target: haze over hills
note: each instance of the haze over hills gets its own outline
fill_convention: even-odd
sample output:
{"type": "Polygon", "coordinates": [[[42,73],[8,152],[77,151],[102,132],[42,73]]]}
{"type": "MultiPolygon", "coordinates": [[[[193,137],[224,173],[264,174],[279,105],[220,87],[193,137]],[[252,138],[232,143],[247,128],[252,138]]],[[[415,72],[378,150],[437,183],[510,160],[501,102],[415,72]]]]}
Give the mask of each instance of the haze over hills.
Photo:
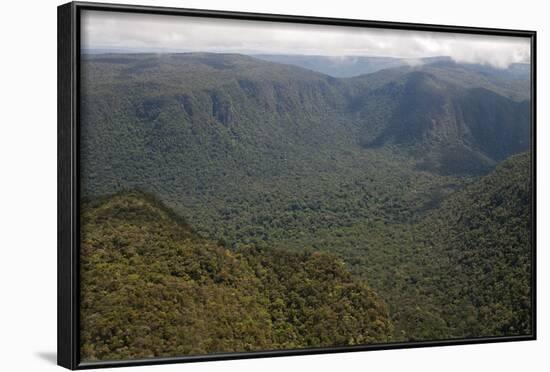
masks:
{"type": "MultiPolygon", "coordinates": [[[[383,57],[379,56],[357,56],[353,55],[335,56],[291,54],[262,54],[253,51],[240,55],[246,55],[271,62],[292,65],[338,78],[353,77],[368,74],[386,69],[407,66],[435,65],[437,63],[455,63],[452,58],[447,56],[416,58],[383,57]]],[[[530,63],[512,63],[506,68],[499,68],[484,64],[462,63],[462,67],[474,70],[481,74],[505,79],[528,82],[530,75],[530,63]]],[[[82,55],[133,54],[192,54],[192,51],[180,49],[150,48],[100,48],[82,49],[82,55]]],[[[227,53],[219,52],[214,54],[222,55],[227,53]]]]}
{"type": "Polygon", "coordinates": [[[253,57],[272,62],[294,65],[331,76],[340,78],[357,76],[375,72],[384,69],[422,63],[417,60],[404,59],[392,57],[376,57],[354,56],[325,56],[274,54],[254,54],[253,57]]]}
{"type": "MultiPolygon", "coordinates": [[[[356,56],[352,55],[338,56],[308,55],[294,54],[249,54],[253,57],[272,62],[280,63],[297,66],[328,75],[334,77],[344,78],[351,77],[373,73],[381,70],[407,66],[414,67],[425,65],[430,65],[434,66],[438,64],[444,65],[457,64],[452,58],[447,56],[416,58],[382,57],[378,56],[356,56]]],[[[528,80],[530,73],[530,65],[526,63],[514,63],[506,68],[497,68],[489,65],[468,63],[462,63],[460,66],[477,72],[484,75],[513,80],[528,80]]]]}
{"type": "MultiPolygon", "coordinates": [[[[423,340],[526,333],[530,332],[529,305],[530,239],[528,222],[530,199],[530,88],[524,65],[498,69],[438,59],[417,65],[399,65],[349,78],[338,78],[318,72],[327,60],[315,57],[305,69],[305,56],[295,63],[278,63],[239,54],[185,53],[181,54],[99,54],[82,56],[81,162],[82,194],[88,200],[134,189],[152,193],[176,214],[184,217],[197,238],[236,253],[251,247],[276,252],[325,252],[339,256],[356,279],[364,280],[388,306],[392,341],[423,340]]],[[[365,60],[374,70],[384,63],[365,60]]]]}

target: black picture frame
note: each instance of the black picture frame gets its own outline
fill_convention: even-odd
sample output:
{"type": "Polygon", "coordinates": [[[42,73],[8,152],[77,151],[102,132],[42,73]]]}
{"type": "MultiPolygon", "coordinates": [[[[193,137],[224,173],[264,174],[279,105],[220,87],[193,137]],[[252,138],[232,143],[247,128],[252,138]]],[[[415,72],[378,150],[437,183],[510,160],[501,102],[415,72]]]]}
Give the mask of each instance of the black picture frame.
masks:
{"type": "Polygon", "coordinates": [[[59,365],[73,370],[106,367],[131,366],[253,358],[392,349],[518,341],[536,340],[536,139],[536,31],[531,31],[408,23],[404,23],[298,16],[159,7],[80,2],[71,2],[58,7],[58,199],[58,280],[57,356],[59,365]],[[80,15],[83,10],[109,11],[190,16],[244,20],[378,28],[418,31],[431,31],[466,34],[528,37],[531,41],[531,147],[532,151],[531,164],[532,190],[531,207],[532,245],[531,284],[532,334],[520,336],[493,337],[366,345],[346,347],[312,348],[306,349],[225,353],[195,356],[113,361],[83,362],[79,361],[79,231],[80,227],[79,212],[80,189],[79,178],[79,114],[80,87],[79,82],[80,50],[80,15]]]}

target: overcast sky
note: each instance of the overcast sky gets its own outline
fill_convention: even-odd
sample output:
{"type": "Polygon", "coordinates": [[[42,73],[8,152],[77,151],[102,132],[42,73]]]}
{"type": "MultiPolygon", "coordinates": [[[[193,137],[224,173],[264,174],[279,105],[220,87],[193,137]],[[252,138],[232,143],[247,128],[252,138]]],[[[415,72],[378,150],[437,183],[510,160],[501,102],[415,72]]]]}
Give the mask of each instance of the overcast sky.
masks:
{"type": "Polygon", "coordinates": [[[228,52],[254,54],[295,54],[341,56],[379,56],[408,58],[412,59],[435,56],[449,56],[458,62],[482,63],[504,68],[515,62],[530,62],[530,42],[529,38],[470,35],[413,31],[389,30],[334,26],[199,18],[178,16],[89,11],[84,11],[82,17],[82,49],[105,49],[147,51],[189,51],[228,52]]]}

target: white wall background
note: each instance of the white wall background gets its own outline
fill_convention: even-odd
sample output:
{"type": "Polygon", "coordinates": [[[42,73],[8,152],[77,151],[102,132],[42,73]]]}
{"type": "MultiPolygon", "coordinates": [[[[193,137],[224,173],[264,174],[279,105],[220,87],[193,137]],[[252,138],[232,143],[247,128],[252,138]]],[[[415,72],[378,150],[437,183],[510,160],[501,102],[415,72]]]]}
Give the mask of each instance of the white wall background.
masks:
{"type": "MultiPolygon", "coordinates": [[[[0,27],[1,49],[0,87],[1,91],[0,124],[0,371],[36,371],[61,370],[55,364],[56,336],[56,6],[62,4],[60,0],[5,1],[2,6],[0,27]]],[[[364,370],[453,371],[483,370],[492,371],[544,370],[550,363],[550,322],[546,321],[550,296],[544,296],[550,276],[544,271],[548,264],[545,250],[550,240],[550,177],[547,163],[550,159],[550,132],[546,127],[550,118],[550,80],[550,26],[544,1],[465,0],[449,2],[438,0],[394,0],[372,1],[343,0],[322,2],[313,0],[274,0],[261,2],[252,0],[164,0],[154,1],[126,0],[138,4],[348,18],[538,30],[538,278],[538,341],[386,351],[200,363],[196,364],[140,367],[140,370],[163,371],[271,371],[309,370],[326,371],[364,370]]]]}

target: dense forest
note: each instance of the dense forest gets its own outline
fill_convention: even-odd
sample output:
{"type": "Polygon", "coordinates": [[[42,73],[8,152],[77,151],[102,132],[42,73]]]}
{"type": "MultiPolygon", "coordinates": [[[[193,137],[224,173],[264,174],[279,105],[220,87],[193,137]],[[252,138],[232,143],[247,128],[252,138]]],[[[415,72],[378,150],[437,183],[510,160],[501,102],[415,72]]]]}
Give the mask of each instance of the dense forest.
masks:
{"type": "Polygon", "coordinates": [[[104,54],[83,56],[81,131],[82,220],[82,357],[86,360],[132,358],[220,352],[526,334],[530,333],[531,184],[529,79],[524,65],[500,69],[437,58],[415,66],[394,60],[363,60],[357,68],[372,68],[375,72],[353,77],[338,78],[314,71],[333,72],[324,58],[254,57],[232,54],[186,53],[182,54],[104,54]]]}
{"type": "Polygon", "coordinates": [[[383,224],[373,227],[361,223],[339,232],[356,244],[355,248],[338,246],[335,239],[327,238],[327,245],[334,244],[334,251],[347,258],[354,273],[367,279],[371,286],[377,289],[389,305],[395,340],[417,340],[529,334],[531,330],[530,260],[531,256],[531,202],[530,157],[527,153],[506,160],[488,175],[449,196],[436,208],[431,210],[419,221],[411,223],[383,224]]]}
{"type": "Polygon", "coordinates": [[[82,218],[81,277],[81,350],[84,360],[122,359],[238,351],[246,351],[363,344],[390,341],[391,327],[386,306],[365,283],[352,277],[341,260],[328,253],[294,253],[247,247],[234,251],[197,236],[183,220],[150,196],[134,192],[118,194],[85,206],[82,218]]]}

